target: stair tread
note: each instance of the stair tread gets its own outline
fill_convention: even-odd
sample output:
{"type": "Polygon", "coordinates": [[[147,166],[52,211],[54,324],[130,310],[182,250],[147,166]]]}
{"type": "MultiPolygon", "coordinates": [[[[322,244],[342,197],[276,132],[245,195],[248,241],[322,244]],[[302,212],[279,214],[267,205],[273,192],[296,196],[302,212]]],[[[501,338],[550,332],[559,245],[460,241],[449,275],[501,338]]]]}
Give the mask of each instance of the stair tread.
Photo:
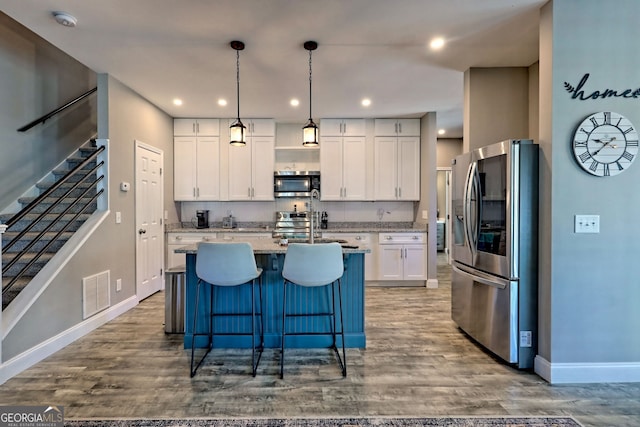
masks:
{"type": "MultiPolygon", "coordinates": [[[[19,234],[19,231],[8,231],[3,234],[3,240],[8,241],[12,239],[19,234]]],[[[24,234],[23,239],[31,240],[36,237],[41,233],[36,231],[31,231],[24,234]]],[[[40,237],[49,240],[53,238],[58,232],[53,231],[49,231],[45,233],[40,237]]],[[[72,231],[66,231],[62,233],[62,236],[70,236],[75,233],[72,231]]]]}
{"type": "MultiPolygon", "coordinates": [[[[51,196],[44,198],[41,202],[48,205],[52,204],[56,201],[60,199],[60,197],[51,196]]],[[[22,197],[18,199],[18,203],[26,204],[30,203],[38,197],[22,197]]],[[[74,200],[80,197],[68,196],[62,200],[59,204],[71,204],[74,200]]],[[[89,192],[79,199],[89,199],[95,195],[95,193],[89,192]]]]}
{"type": "MultiPolygon", "coordinates": [[[[28,252],[21,256],[22,262],[28,262],[35,258],[38,252],[28,252]]],[[[55,253],[44,252],[39,258],[37,262],[46,262],[50,260],[55,254],[55,253]]],[[[10,260],[14,258],[13,254],[8,254],[2,253],[2,260],[6,259],[10,260]]],[[[4,260],[3,263],[4,265],[4,260]]]]}
{"type": "MultiPolygon", "coordinates": [[[[50,188],[51,187],[55,184],[55,181],[43,181],[36,184],[36,188],[45,190],[50,188]]],[[[71,182],[65,182],[60,185],[59,188],[67,188],[71,187],[77,183],[71,182]]],[[[90,186],[93,184],[90,182],[84,182],[77,185],[77,188],[85,188],[90,186]]]]}
{"type": "MultiPolygon", "coordinates": [[[[22,221],[32,222],[42,216],[43,217],[41,221],[46,222],[50,222],[59,216],[59,214],[51,213],[41,216],[43,215],[35,213],[25,214],[22,221]]],[[[84,221],[90,216],[92,212],[86,211],[84,213],[79,215],[76,219],[76,221],[84,221]]],[[[70,222],[76,214],[72,213],[68,213],[63,215],[62,216],[61,221],[70,222]]],[[[2,214],[0,217],[0,221],[4,223],[14,216],[14,214],[2,214]]]]}

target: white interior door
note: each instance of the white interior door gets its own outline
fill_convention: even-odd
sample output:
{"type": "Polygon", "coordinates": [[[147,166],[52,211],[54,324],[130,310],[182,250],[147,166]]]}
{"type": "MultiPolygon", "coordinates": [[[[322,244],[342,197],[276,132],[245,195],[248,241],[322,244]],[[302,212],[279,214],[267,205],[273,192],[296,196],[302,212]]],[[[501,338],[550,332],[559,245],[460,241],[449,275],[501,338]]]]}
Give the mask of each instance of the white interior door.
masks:
{"type": "Polygon", "coordinates": [[[135,189],[136,233],[136,291],[139,301],[162,289],[163,285],[164,242],[163,217],[163,180],[162,176],[163,158],[163,152],[136,140],[136,184],[135,189]]]}

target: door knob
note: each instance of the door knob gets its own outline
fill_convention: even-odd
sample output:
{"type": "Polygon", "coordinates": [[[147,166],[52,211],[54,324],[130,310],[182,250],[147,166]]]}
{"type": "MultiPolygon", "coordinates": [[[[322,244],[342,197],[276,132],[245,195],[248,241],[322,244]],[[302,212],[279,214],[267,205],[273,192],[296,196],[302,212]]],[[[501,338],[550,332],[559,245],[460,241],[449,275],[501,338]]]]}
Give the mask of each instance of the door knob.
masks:
{"type": "Polygon", "coordinates": [[[139,229],[138,232],[140,234],[145,234],[146,232],[146,230],[144,229],[139,229]]]}

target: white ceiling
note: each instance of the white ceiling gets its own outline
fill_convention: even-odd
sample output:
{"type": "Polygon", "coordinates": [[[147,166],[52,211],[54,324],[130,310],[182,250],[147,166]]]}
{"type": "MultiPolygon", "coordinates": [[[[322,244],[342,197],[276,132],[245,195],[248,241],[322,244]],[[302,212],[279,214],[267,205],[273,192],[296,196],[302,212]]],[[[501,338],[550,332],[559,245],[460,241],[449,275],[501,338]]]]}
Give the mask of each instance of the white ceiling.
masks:
{"type": "Polygon", "coordinates": [[[95,71],[110,74],[174,117],[236,117],[236,53],[228,43],[233,40],[242,40],[247,47],[240,53],[240,117],[273,117],[279,122],[304,124],[309,114],[309,57],[302,45],[306,40],[316,40],[319,46],[313,53],[313,116],[315,120],[325,117],[417,117],[435,110],[439,128],[446,128],[448,137],[461,137],[463,117],[463,72],[470,67],[527,66],[537,61],[539,10],[546,0],[103,0],[0,0],[0,9],[8,15],[95,71]],[[77,26],[71,29],[57,24],[52,16],[52,11],[63,11],[77,17],[77,26]],[[428,48],[429,41],[436,36],[445,37],[446,47],[437,53],[428,48]],[[363,97],[371,98],[373,104],[366,109],[359,104],[363,97]],[[300,100],[299,108],[290,107],[289,100],[294,97],[300,100]],[[218,97],[230,101],[225,108],[217,105],[218,97]],[[181,107],[174,106],[172,100],[177,97],[185,101],[181,107]]]}

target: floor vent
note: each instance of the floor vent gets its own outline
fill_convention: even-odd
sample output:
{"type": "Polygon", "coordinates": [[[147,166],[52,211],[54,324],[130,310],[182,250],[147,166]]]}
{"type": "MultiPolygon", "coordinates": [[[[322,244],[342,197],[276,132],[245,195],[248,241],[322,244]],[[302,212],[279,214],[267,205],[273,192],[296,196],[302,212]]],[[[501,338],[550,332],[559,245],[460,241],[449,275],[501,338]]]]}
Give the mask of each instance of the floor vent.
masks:
{"type": "Polygon", "coordinates": [[[82,279],[83,287],[83,320],[101,311],[110,306],[110,271],[109,270],[90,276],[86,277],[82,279]]]}

